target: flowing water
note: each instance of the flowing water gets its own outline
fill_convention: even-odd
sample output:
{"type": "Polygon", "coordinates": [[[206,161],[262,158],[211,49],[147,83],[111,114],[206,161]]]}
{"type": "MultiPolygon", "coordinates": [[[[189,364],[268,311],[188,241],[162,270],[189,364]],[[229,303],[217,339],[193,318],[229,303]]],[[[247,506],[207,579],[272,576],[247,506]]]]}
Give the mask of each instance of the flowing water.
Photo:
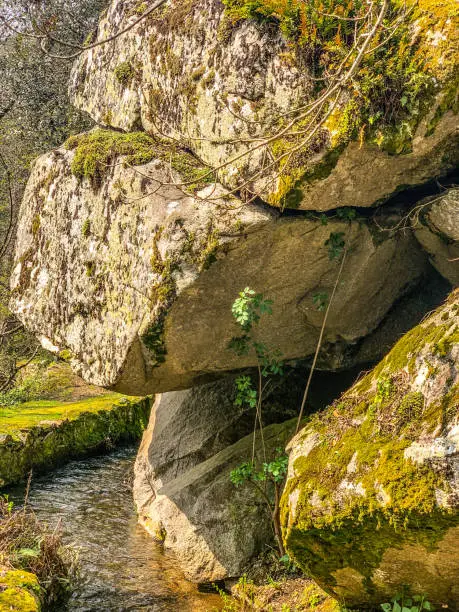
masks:
{"type": "MultiPolygon", "coordinates": [[[[160,545],[155,544],[137,523],[131,490],[128,484],[136,452],[135,448],[125,448],[103,457],[94,457],[70,463],[49,475],[34,479],[30,490],[29,501],[40,519],[52,526],[61,521],[65,543],[72,544],[79,548],[80,574],[76,587],[70,600],[62,610],[77,612],[167,611],[174,612],[211,612],[221,607],[221,600],[217,595],[199,593],[196,586],[185,581],[172,557],[164,553],[160,545]]],[[[16,489],[13,496],[19,503],[22,499],[23,491],[16,489]]]]}

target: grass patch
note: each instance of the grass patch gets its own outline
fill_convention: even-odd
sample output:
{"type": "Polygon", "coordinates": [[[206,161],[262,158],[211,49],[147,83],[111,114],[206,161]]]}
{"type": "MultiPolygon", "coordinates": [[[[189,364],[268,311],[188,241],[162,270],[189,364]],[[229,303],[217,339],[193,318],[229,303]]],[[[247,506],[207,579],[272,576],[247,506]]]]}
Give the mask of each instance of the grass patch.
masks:
{"type": "Polygon", "coordinates": [[[77,402],[64,403],[56,400],[36,400],[24,403],[16,406],[0,408],[0,434],[8,434],[13,435],[18,433],[22,430],[31,428],[38,425],[41,421],[74,420],[84,413],[96,413],[102,410],[109,411],[115,407],[115,406],[123,396],[116,393],[111,393],[98,397],[94,397],[81,400],[77,402]]]}
{"type": "Polygon", "coordinates": [[[189,153],[181,149],[174,143],[164,139],[154,138],[143,132],[123,133],[110,130],[98,129],[89,133],[72,136],[65,143],[65,148],[76,151],[71,164],[71,172],[80,180],[85,178],[89,180],[94,188],[98,188],[118,157],[123,157],[123,164],[133,166],[146,164],[154,159],[159,159],[170,165],[173,170],[179,173],[185,185],[186,190],[192,192],[202,189],[205,185],[213,182],[212,175],[206,176],[210,170],[189,153]]]}

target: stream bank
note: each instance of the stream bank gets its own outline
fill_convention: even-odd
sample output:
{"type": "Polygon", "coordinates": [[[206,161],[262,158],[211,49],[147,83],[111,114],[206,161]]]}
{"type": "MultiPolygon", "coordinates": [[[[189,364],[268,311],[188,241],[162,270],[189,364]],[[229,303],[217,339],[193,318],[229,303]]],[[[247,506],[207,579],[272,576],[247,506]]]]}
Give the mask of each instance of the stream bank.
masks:
{"type": "Polygon", "coordinates": [[[27,479],[31,470],[36,474],[46,472],[70,460],[111,450],[118,445],[135,442],[139,440],[148,422],[151,405],[150,398],[126,397],[87,384],[71,372],[69,365],[61,361],[44,366],[32,364],[12,391],[0,397],[0,488],[27,479]],[[13,403],[13,394],[20,395],[25,388],[37,388],[36,393],[24,399],[30,400],[22,403],[13,403]]]}
{"type": "Polygon", "coordinates": [[[107,450],[122,442],[133,442],[139,438],[148,421],[150,399],[141,399],[129,400],[115,394],[110,394],[101,398],[86,400],[71,404],[60,404],[52,401],[26,404],[12,409],[0,409],[0,486],[10,485],[26,478],[31,470],[38,473],[50,470],[68,460],[107,450]]]}

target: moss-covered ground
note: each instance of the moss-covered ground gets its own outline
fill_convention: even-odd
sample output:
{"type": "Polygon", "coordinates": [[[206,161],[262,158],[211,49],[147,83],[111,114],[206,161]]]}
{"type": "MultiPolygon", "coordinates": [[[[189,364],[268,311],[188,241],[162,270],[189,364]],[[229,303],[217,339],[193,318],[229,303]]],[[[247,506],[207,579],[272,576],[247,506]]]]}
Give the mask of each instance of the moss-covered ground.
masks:
{"type": "Polygon", "coordinates": [[[79,418],[83,413],[94,414],[100,411],[111,411],[124,396],[114,393],[110,393],[99,397],[93,397],[74,402],[63,402],[55,400],[37,400],[10,407],[0,407],[0,434],[7,434],[19,440],[21,432],[37,426],[42,422],[50,423],[65,420],[73,421],[79,418]]]}
{"type": "Polygon", "coordinates": [[[221,595],[224,604],[223,612],[243,612],[248,610],[273,612],[277,610],[284,612],[341,612],[342,608],[336,600],[330,597],[310,579],[303,577],[277,578],[269,576],[260,584],[255,584],[252,580],[245,577],[239,580],[237,584],[231,588],[231,596],[225,594],[221,595]]]}
{"type": "Polygon", "coordinates": [[[0,487],[26,478],[31,469],[35,473],[51,469],[66,460],[109,449],[118,443],[139,440],[148,422],[150,403],[148,398],[127,397],[88,385],[72,373],[67,363],[60,362],[46,365],[31,364],[12,390],[0,398],[0,487]]]}

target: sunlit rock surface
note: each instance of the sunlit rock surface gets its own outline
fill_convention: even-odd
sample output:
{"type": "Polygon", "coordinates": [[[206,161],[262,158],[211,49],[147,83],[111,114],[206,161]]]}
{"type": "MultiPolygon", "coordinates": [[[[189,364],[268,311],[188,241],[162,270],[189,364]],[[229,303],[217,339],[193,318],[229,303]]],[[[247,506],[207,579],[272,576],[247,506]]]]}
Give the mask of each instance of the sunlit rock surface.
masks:
{"type": "Polygon", "coordinates": [[[227,348],[230,339],[239,333],[230,308],[239,291],[248,285],[274,301],[273,315],[264,317],[257,332],[266,344],[279,347],[284,359],[304,358],[314,353],[324,314],[313,301],[316,293],[331,295],[340,269],[340,259],[346,248],[346,256],[326,328],[324,343],[353,343],[375,329],[395,301],[419,280],[427,268],[426,259],[415,239],[408,233],[379,231],[371,222],[312,216],[278,217],[277,213],[265,206],[241,203],[218,185],[210,185],[192,197],[172,183],[184,180],[163,161],[153,160],[140,167],[126,166],[124,158],[115,158],[98,183],[72,175],[74,150],[60,149],[36,160],[21,209],[12,282],[12,308],[49,350],[70,350],[73,367],[89,382],[127,393],[140,395],[189,387],[208,378],[240,367],[256,365],[254,355],[240,357],[227,348]]]}
{"type": "Polygon", "coordinates": [[[430,198],[416,206],[416,213],[412,215],[412,225],[415,231],[415,235],[425,250],[429,253],[432,262],[439,272],[455,286],[459,286],[459,188],[453,188],[438,196],[430,198]]]}
{"type": "MultiPolygon", "coordinates": [[[[395,127],[396,138],[409,138],[410,146],[394,145],[399,155],[373,144],[352,143],[344,148],[337,143],[348,140],[347,126],[360,109],[349,111],[347,94],[333,115],[295,161],[280,179],[276,168],[265,168],[266,152],[249,140],[264,134],[272,134],[292,116],[288,114],[318,97],[315,66],[281,34],[275,20],[229,19],[220,0],[185,1],[173,0],[115,40],[83,53],[74,66],[70,91],[73,104],[87,112],[100,124],[131,131],[141,127],[149,132],[165,134],[183,142],[206,163],[218,170],[219,180],[226,186],[243,185],[244,190],[259,193],[267,201],[276,205],[313,210],[328,210],[343,206],[371,206],[400,188],[421,183],[454,167],[457,162],[457,116],[448,110],[450,83],[442,81],[446,74],[454,73],[454,21],[447,18],[450,5],[436,13],[423,4],[411,17],[414,49],[419,41],[433,76],[428,78],[438,93],[419,122],[419,110],[395,127]],[[284,118],[277,127],[270,127],[274,117],[284,118]],[[409,122],[417,115],[415,129],[409,122]]],[[[103,40],[137,21],[147,5],[135,1],[113,0],[99,25],[96,41],[103,40]]],[[[401,107],[398,100],[391,105],[391,114],[401,107]]],[[[363,133],[370,127],[366,118],[362,124],[363,133]]],[[[402,48],[400,54],[414,53],[410,48],[402,48]]],[[[407,73],[406,81],[416,77],[407,73]]],[[[275,158],[274,147],[268,155],[275,158]]]]}
{"type": "Polygon", "coordinates": [[[455,609],[459,600],[457,577],[459,566],[457,551],[459,540],[459,371],[459,294],[456,289],[442,307],[403,337],[376,368],[307,425],[290,443],[289,475],[282,499],[282,523],[287,550],[299,566],[306,571],[325,589],[347,605],[366,608],[387,601],[405,585],[414,594],[423,594],[435,605],[455,609]]]}

